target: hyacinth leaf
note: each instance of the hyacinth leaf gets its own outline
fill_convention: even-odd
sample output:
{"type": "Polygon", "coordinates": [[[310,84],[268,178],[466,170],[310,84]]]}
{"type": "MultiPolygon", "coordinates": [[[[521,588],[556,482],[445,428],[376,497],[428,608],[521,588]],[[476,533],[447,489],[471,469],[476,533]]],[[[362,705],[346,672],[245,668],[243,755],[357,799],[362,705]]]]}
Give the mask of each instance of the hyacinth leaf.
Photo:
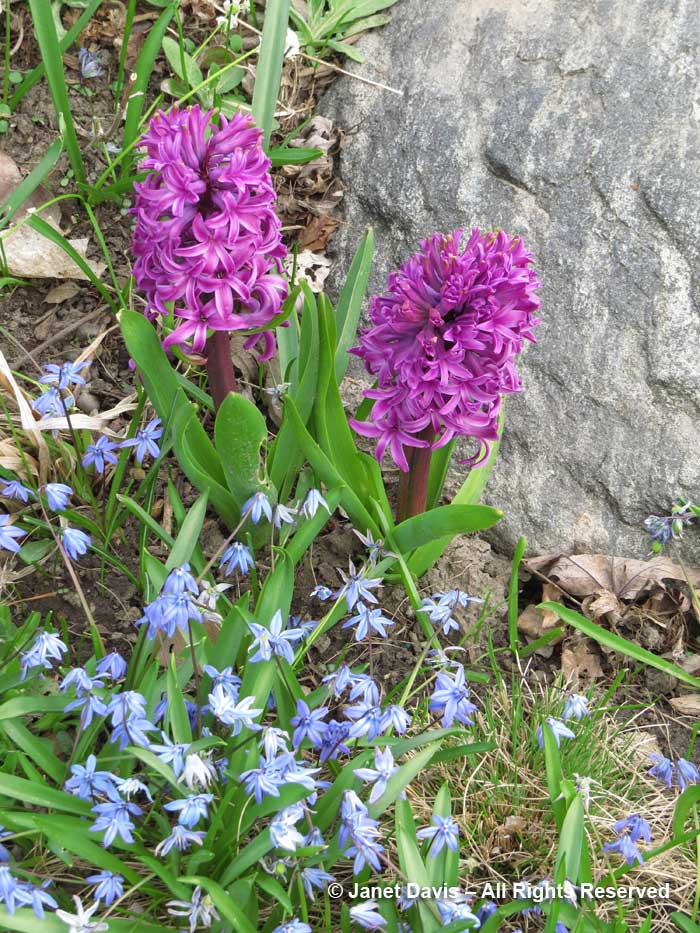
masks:
{"type": "Polygon", "coordinates": [[[222,464],[229,490],[240,509],[250,496],[260,490],[269,492],[259,478],[262,470],[261,449],[267,438],[267,428],[265,419],[259,410],[250,400],[239,394],[230,393],[223,401],[217,413],[214,432],[216,448],[222,464]]]}
{"type": "Polygon", "coordinates": [[[186,403],[184,396],[179,396],[180,386],[175,373],[162,346],[155,328],[141,313],[123,308],[118,315],[118,321],[127,350],[134,361],[149,398],[160,418],[165,422],[171,417],[179,403],[186,403]]]}
{"type": "Polygon", "coordinates": [[[335,355],[335,375],[337,384],[340,385],[347,369],[349,358],[348,352],[355,342],[358,325],[369,278],[374,252],[374,234],[371,226],[366,232],[352,262],[336,306],[336,327],[337,335],[335,355]]]}
{"type": "Polygon", "coordinates": [[[86,180],[85,168],[72,114],[64,70],[61,55],[59,39],[51,5],[42,0],[29,0],[32,21],[42,60],[45,65],[46,77],[55,111],[61,124],[61,132],[77,184],[84,184],[86,180]]]}
{"type": "MultiPolygon", "coordinates": [[[[191,884],[200,886],[210,895],[221,916],[231,923],[238,933],[256,933],[257,928],[250,922],[246,913],[227,892],[222,886],[212,879],[205,876],[194,876],[181,879],[191,884]]],[[[244,902],[244,898],[240,897],[239,893],[240,902],[244,902]]]]}
{"type": "MultiPolygon", "coordinates": [[[[467,505],[478,504],[495,464],[502,435],[505,411],[505,400],[502,400],[498,429],[499,439],[493,443],[487,462],[470,470],[467,478],[453,498],[452,504],[467,505]]],[[[429,509],[435,508],[439,503],[453,450],[452,443],[432,453],[427,504],[429,509]]],[[[419,578],[436,563],[451,541],[446,538],[421,546],[410,559],[409,565],[412,572],[419,578]]],[[[358,419],[367,418],[367,412],[361,416],[358,411],[358,419]]]]}
{"type": "Polygon", "coordinates": [[[334,369],[335,323],[334,311],[325,295],[320,295],[318,301],[320,336],[320,358],[317,401],[314,410],[314,425],[319,445],[331,460],[340,474],[363,501],[367,501],[369,490],[365,468],[360,460],[354,438],[349,426],[340,395],[334,369]]]}
{"type": "Polygon", "coordinates": [[[256,75],[252,103],[252,114],[257,125],[262,129],[264,146],[268,146],[274,120],[274,113],[276,108],[285,50],[291,0],[269,0],[266,6],[262,37],[256,70],[256,75]]]}
{"type": "Polygon", "coordinates": [[[196,409],[188,404],[187,408],[181,408],[173,421],[173,445],[179,463],[186,476],[201,492],[207,492],[210,501],[223,521],[232,529],[240,519],[240,507],[226,486],[226,481],[220,458],[198,419],[196,409]]]}
{"type": "Polygon", "coordinates": [[[294,428],[298,442],[306,458],[318,476],[327,487],[343,486],[341,503],[351,519],[355,527],[370,530],[375,537],[380,534],[377,524],[353,490],[346,485],[343,478],[330,460],[314,440],[306,428],[291,398],[285,398],[285,412],[294,428]]]}
{"type": "MultiPolygon", "coordinates": [[[[134,70],[136,77],[130,93],[125,115],[122,147],[124,151],[135,142],[140,132],[141,121],[148,85],[153,73],[154,62],[161,48],[163,38],[177,7],[177,3],[171,3],[163,11],[150,29],[138,56],[134,70]]],[[[133,152],[122,163],[122,176],[129,171],[130,165],[133,160],[133,152]]]]}
{"type": "MultiPolygon", "coordinates": [[[[503,513],[491,507],[478,505],[457,505],[449,504],[409,518],[397,525],[393,532],[393,541],[404,556],[424,543],[447,537],[451,539],[460,534],[466,534],[487,529],[496,524],[502,517],[503,513]]],[[[410,558],[407,562],[410,569],[413,570],[410,558]]]]}
{"type": "Polygon", "coordinates": [[[27,225],[52,242],[65,252],[81,270],[97,290],[113,312],[117,312],[117,307],[110,292],[105,287],[91,267],[66,238],[40,216],[35,214],[27,217],[24,221],[27,225]]]}
{"type": "Polygon", "coordinates": [[[616,651],[647,666],[653,667],[696,689],[700,687],[700,679],[691,675],[678,666],[658,656],[636,644],[606,629],[576,612],[553,601],[549,601],[539,604],[538,609],[554,612],[561,620],[587,635],[605,647],[616,651]]]}

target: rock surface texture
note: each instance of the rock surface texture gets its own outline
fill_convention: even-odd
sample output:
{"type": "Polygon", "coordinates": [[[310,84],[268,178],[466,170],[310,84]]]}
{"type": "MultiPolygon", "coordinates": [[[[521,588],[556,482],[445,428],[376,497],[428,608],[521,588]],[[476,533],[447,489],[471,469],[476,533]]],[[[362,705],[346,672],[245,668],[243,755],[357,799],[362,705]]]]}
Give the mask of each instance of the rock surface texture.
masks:
{"type": "Polygon", "coordinates": [[[639,524],[649,512],[664,513],[678,494],[700,499],[700,16],[690,0],[398,0],[391,25],[359,42],[367,64],[355,68],[360,74],[403,91],[403,97],[343,77],[320,107],[349,133],[342,155],[346,222],[337,238],[337,277],[345,271],[366,224],[374,225],[378,243],[371,288],[382,291],[388,271],[416,249],[421,238],[435,230],[501,227],[522,237],[535,254],[543,284],[539,344],[527,348],[519,364],[525,392],[507,401],[505,441],[484,500],[505,510],[500,542],[509,545],[524,532],[533,551],[593,550],[641,555],[647,546],[639,524]]]}

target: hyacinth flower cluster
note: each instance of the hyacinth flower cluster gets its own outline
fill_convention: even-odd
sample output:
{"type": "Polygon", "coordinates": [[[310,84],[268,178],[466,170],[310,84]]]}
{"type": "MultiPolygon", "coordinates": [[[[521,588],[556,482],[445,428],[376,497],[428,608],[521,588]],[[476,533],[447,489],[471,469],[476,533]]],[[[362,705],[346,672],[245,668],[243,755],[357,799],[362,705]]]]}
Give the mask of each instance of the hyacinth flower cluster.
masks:
{"type": "Polygon", "coordinates": [[[288,291],[282,273],[282,261],[286,254],[274,205],[276,197],[270,175],[270,162],[262,147],[262,134],[249,115],[239,112],[230,119],[195,106],[157,113],[140,143],[146,154],[140,167],[150,172],[144,181],[136,184],[135,225],[133,236],[134,277],[147,302],[146,313],[149,318],[174,318],[175,326],[164,338],[164,347],[177,347],[189,356],[206,357],[212,393],[217,404],[235,387],[228,336],[235,331],[249,332],[246,349],[262,341],[262,358],[269,358],[276,350],[272,327],[288,291]]]}
{"type": "Polygon", "coordinates": [[[387,449],[402,473],[397,519],[424,511],[431,451],[451,443],[455,438],[470,437],[479,443],[479,451],[468,462],[475,465],[485,459],[497,438],[502,396],[522,388],[514,363],[526,340],[533,341],[540,282],[532,266],[533,257],[518,237],[475,230],[461,247],[462,231],[434,235],[422,242],[420,250],[389,276],[388,294],[371,298],[370,313],[371,325],[361,333],[359,344],[350,351],[362,359],[368,372],[377,379],[377,386],[364,392],[374,403],[368,420],[350,422],[358,434],[377,440],[376,457],[381,461],[387,449]]]}

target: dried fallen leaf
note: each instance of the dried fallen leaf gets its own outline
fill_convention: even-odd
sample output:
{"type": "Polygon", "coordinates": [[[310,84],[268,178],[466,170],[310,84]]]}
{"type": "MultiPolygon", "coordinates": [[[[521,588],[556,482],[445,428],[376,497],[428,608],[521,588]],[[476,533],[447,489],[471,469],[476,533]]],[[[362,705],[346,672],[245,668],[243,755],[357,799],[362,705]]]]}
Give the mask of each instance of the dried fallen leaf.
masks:
{"type": "Polygon", "coordinates": [[[339,225],[340,221],[326,214],[322,214],[317,216],[311,216],[306,226],[299,236],[299,246],[301,250],[323,251],[339,225]]]}
{"type": "Polygon", "coordinates": [[[670,697],[669,702],[677,711],[683,715],[700,715],[700,694],[688,694],[675,697],[670,697]]]}
{"type": "Polygon", "coordinates": [[[603,676],[603,672],[597,650],[588,638],[575,641],[568,641],[562,649],[561,666],[564,681],[571,684],[578,691],[586,688],[603,676]]]}
{"type": "MultiPolygon", "coordinates": [[[[594,555],[584,554],[570,556],[550,555],[528,559],[523,562],[526,569],[538,572],[557,584],[567,593],[576,597],[583,597],[611,592],[620,599],[635,599],[639,593],[652,586],[661,585],[665,579],[685,581],[684,569],[664,556],[655,557],[647,561],[618,558],[605,555],[594,555]]],[[[700,580],[700,572],[693,568],[685,568],[691,580],[700,580]]]]}
{"type": "Polygon", "coordinates": [[[74,281],[66,281],[50,289],[47,293],[44,299],[44,303],[51,304],[59,304],[76,296],[80,292],[80,288],[74,281]]]}

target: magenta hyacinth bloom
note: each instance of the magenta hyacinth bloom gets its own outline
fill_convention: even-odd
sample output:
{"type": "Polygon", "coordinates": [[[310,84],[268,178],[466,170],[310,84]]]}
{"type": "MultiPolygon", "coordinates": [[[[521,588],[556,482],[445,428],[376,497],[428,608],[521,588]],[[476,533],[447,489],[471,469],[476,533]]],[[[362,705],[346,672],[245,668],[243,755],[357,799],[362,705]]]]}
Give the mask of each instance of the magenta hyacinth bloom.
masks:
{"type": "MultiPolygon", "coordinates": [[[[174,311],[177,326],[164,340],[164,347],[178,345],[187,353],[202,354],[208,331],[251,330],[267,326],[278,313],[287,294],[287,284],[281,273],[286,249],[281,239],[280,222],[273,207],[276,197],[269,172],[270,161],[262,149],[262,134],[249,115],[238,112],[229,120],[221,114],[214,123],[213,112],[196,106],[157,113],[140,143],[147,153],[140,167],[151,171],[144,181],[136,184],[135,225],[132,248],[136,258],[133,273],[148,302],[146,312],[151,320],[174,311]]],[[[272,355],[276,346],[272,331],[250,336],[246,349],[263,339],[263,359],[272,355]]]]}
{"type": "Polygon", "coordinates": [[[350,422],[357,433],[377,440],[376,456],[380,462],[387,448],[402,471],[409,470],[404,447],[440,447],[463,435],[479,440],[481,449],[469,462],[476,465],[488,456],[491,443],[497,440],[501,396],[521,389],[513,358],[521,351],[524,339],[535,341],[531,330],[539,322],[534,315],[540,303],[535,292],[541,284],[532,266],[533,258],[518,237],[474,230],[465,246],[460,250],[461,230],[448,235],[436,234],[421,242],[421,249],[388,277],[389,295],[372,297],[370,308],[371,326],[360,335],[360,345],[349,351],[362,358],[369,373],[377,377],[377,387],[363,393],[375,402],[367,422],[350,422]]]}

